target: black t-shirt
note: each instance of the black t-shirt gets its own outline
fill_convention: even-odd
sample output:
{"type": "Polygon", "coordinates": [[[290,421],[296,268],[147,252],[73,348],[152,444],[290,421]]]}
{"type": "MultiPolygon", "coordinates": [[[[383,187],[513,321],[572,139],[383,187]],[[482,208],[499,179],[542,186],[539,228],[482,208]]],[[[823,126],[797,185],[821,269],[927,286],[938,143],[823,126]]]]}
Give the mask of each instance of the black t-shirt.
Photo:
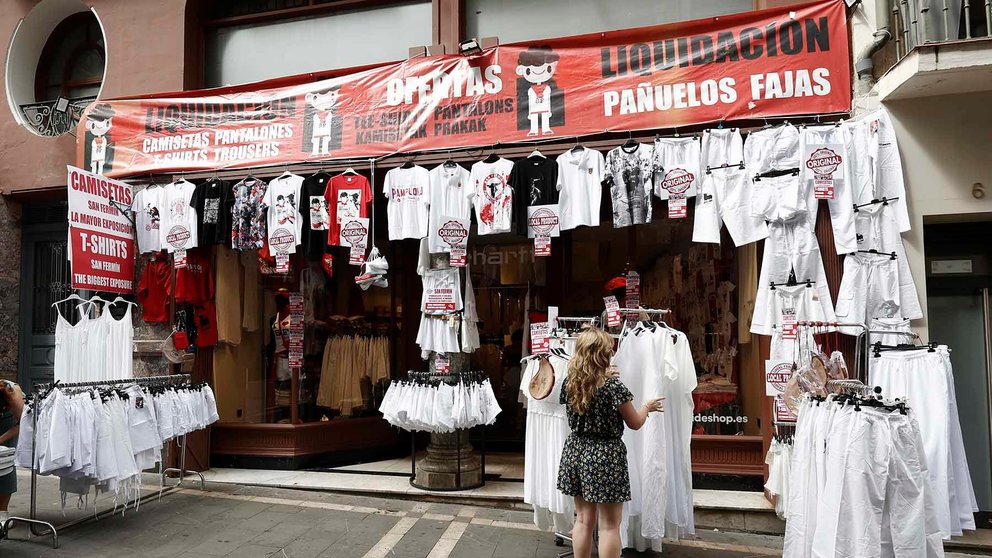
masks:
{"type": "Polygon", "coordinates": [[[557,189],[558,167],[557,162],[552,159],[535,155],[515,162],[510,175],[509,182],[513,190],[513,212],[518,234],[527,235],[527,207],[535,205],[557,204],[559,200],[559,193],[557,189]]]}
{"type": "Polygon", "coordinates": [[[229,182],[218,179],[210,179],[196,186],[190,204],[196,211],[198,222],[198,241],[200,245],[217,244],[223,244],[230,241],[232,224],[231,211],[233,203],[232,187],[229,182]]]}
{"type": "Polygon", "coordinates": [[[328,173],[321,171],[305,179],[301,189],[302,202],[300,206],[300,212],[302,216],[302,237],[303,251],[306,258],[310,260],[319,260],[326,251],[329,225],[328,205],[325,196],[325,191],[331,177],[328,173]]]}

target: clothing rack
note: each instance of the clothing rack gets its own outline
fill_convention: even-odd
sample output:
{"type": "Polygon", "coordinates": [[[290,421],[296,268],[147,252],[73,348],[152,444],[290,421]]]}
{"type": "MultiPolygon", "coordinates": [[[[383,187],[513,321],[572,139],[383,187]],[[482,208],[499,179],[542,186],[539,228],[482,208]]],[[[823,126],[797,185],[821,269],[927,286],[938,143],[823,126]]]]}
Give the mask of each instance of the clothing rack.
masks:
{"type": "MultiPolygon", "coordinates": [[[[411,470],[409,480],[410,485],[421,490],[441,492],[454,492],[479,488],[485,485],[486,459],[486,431],[485,424],[478,425],[481,433],[480,456],[480,483],[462,487],[461,471],[462,459],[462,429],[455,430],[457,449],[456,487],[450,488],[432,488],[416,484],[416,432],[410,431],[411,453],[411,470]]],[[[451,380],[481,381],[486,376],[484,371],[455,371],[444,374],[433,372],[407,371],[408,379],[412,381],[429,382],[436,385],[442,382],[457,383],[451,380]]]]}
{"type": "MultiPolygon", "coordinates": [[[[14,523],[23,523],[29,526],[30,535],[37,536],[52,535],[53,548],[57,549],[60,545],[58,531],[94,519],[98,519],[116,512],[116,507],[64,523],[58,526],[37,518],[37,504],[38,476],[35,464],[37,449],[37,422],[38,406],[41,400],[55,388],[111,387],[137,385],[141,386],[172,385],[191,382],[191,376],[187,374],[168,375],[118,380],[75,382],[70,383],[60,382],[37,384],[32,388],[32,396],[35,406],[32,412],[32,463],[30,489],[30,505],[28,517],[11,516],[0,527],[5,537],[9,534],[10,528],[14,523]],[[47,527],[47,531],[38,531],[37,527],[47,527]]],[[[136,505],[153,498],[161,499],[162,494],[179,487],[189,472],[185,471],[186,433],[177,444],[182,450],[179,468],[163,468],[164,458],[159,465],[159,492],[136,498],[136,505]],[[172,472],[179,473],[179,481],[174,485],[165,487],[165,477],[172,472]]],[[[200,472],[192,472],[200,477],[201,490],[205,490],[205,480],[200,472]]]]}

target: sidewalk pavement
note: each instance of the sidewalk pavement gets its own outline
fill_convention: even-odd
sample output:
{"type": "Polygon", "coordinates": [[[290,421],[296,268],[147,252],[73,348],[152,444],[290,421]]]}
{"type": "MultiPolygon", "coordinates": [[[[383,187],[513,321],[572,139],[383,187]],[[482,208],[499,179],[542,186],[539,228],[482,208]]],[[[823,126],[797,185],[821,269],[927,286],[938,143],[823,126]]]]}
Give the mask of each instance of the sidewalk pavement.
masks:
{"type": "MultiPolygon", "coordinates": [[[[261,557],[294,558],[322,557],[343,558],[554,558],[565,549],[555,546],[553,535],[535,530],[529,512],[456,504],[430,503],[296,490],[210,484],[203,493],[192,483],[165,495],[160,501],[147,501],[138,509],[81,525],[61,532],[61,549],[53,550],[47,537],[25,541],[26,528],[13,529],[10,540],[0,541],[0,553],[4,558],[39,557],[100,557],[195,558],[217,557],[250,558],[261,557]]],[[[664,556],[678,558],[738,558],[781,555],[781,537],[708,531],[699,533],[695,539],[666,543],[664,556]]],[[[55,486],[47,483],[41,501],[50,502],[55,486]]],[[[657,557],[661,554],[624,552],[624,556],[657,557]]],[[[24,494],[11,510],[17,513],[24,494]]]]}

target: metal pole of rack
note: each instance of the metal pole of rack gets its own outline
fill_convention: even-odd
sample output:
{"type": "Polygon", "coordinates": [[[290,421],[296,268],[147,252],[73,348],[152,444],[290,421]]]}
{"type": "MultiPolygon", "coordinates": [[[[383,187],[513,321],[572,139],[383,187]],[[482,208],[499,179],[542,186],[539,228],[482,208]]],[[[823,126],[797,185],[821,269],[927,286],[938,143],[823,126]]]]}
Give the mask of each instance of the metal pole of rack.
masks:
{"type": "MultiPolygon", "coordinates": [[[[4,539],[8,536],[12,525],[19,523],[28,524],[30,536],[39,536],[51,535],[54,549],[60,548],[58,530],[69,528],[92,519],[98,519],[115,513],[116,507],[61,524],[57,526],[37,518],[37,504],[38,476],[36,464],[37,456],[37,424],[38,408],[42,399],[41,394],[56,388],[67,388],[134,385],[146,385],[158,382],[170,382],[184,381],[189,382],[192,377],[188,374],[177,374],[118,380],[95,381],[64,383],[36,384],[32,390],[33,398],[31,452],[32,456],[29,518],[10,516],[0,527],[4,539]],[[38,531],[38,527],[46,527],[47,530],[38,531]]],[[[163,487],[161,480],[157,494],[149,494],[134,501],[136,505],[156,497],[160,498],[163,493],[172,490],[179,486],[163,487]]],[[[180,468],[185,468],[183,455],[180,468]]],[[[163,480],[166,469],[160,473],[163,480]]],[[[206,486],[201,483],[201,488],[206,486]]]]}

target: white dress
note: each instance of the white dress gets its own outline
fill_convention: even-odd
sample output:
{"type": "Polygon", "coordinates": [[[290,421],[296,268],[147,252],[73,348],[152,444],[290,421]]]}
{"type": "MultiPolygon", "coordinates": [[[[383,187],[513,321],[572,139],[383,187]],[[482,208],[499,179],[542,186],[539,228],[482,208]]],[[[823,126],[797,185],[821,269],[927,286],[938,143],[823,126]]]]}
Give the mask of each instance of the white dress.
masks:
{"type": "Polygon", "coordinates": [[[133,343],[134,329],[132,323],[132,305],[127,303],[127,309],[123,317],[119,321],[112,316],[109,308],[105,308],[101,320],[105,321],[106,363],[106,377],[101,379],[113,380],[133,378],[133,343]]]}
{"type": "Polygon", "coordinates": [[[565,406],[559,403],[562,385],[567,373],[568,360],[553,356],[549,360],[555,371],[555,384],[549,396],[542,400],[534,400],[529,393],[529,382],[541,364],[537,359],[525,360],[520,388],[527,400],[524,489],[524,502],[534,506],[534,525],[543,530],[569,533],[574,522],[574,500],[556,489],[561,456],[566,439],[570,433],[565,406]]]}

